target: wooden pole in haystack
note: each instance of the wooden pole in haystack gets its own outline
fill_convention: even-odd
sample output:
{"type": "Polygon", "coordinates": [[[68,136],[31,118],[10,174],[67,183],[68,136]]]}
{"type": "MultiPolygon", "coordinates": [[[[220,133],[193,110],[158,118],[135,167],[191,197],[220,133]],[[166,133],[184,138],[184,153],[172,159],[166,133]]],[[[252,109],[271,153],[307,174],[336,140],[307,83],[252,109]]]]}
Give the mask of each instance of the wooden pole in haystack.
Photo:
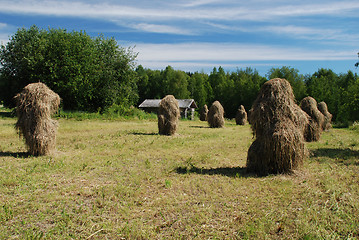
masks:
{"type": "Polygon", "coordinates": [[[159,134],[162,135],[174,135],[176,132],[180,115],[179,105],[178,102],[173,95],[166,95],[161,101],[159,106],[158,115],[158,122],[159,134]]]}
{"type": "Polygon", "coordinates": [[[284,79],[276,78],[265,83],[262,87],[255,101],[252,106],[251,113],[249,117],[255,139],[248,151],[247,162],[247,171],[255,173],[259,175],[275,174],[280,173],[289,173],[300,166],[307,155],[307,151],[305,147],[304,132],[308,123],[308,119],[306,115],[295,102],[294,95],[291,86],[288,81],[284,79]]]}
{"type": "Polygon", "coordinates": [[[332,118],[332,115],[328,110],[327,104],[323,101],[319,103],[318,104],[318,109],[324,116],[325,117],[323,127],[322,129],[325,131],[328,131],[332,126],[331,122],[332,118]]]}
{"type": "Polygon", "coordinates": [[[307,131],[305,135],[305,140],[309,142],[318,141],[320,138],[322,132],[325,119],[324,115],[318,110],[317,103],[315,99],[309,96],[304,98],[301,101],[300,106],[304,112],[306,112],[309,116],[309,123],[307,131]]]}
{"type": "Polygon", "coordinates": [[[224,117],[224,109],[220,103],[219,101],[215,101],[211,106],[208,112],[207,117],[207,121],[210,127],[213,128],[220,128],[224,127],[225,122],[224,117]]]}
{"type": "Polygon", "coordinates": [[[238,109],[235,117],[236,125],[245,125],[247,122],[247,113],[243,105],[240,105],[240,107],[238,109]]]}
{"type": "Polygon", "coordinates": [[[60,96],[54,92],[44,84],[39,82],[40,83],[33,83],[26,86],[20,93],[15,96],[16,104],[17,121],[15,126],[20,136],[24,137],[29,153],[34,156],[43,155],[47,155],[53,152],[56,146],[56,135],[58,126],[58,122],[51,119],[51,115],[57,111],[60,103],[60,96]]]}
{"type": "Polygon", "coordinates": [[[208,109],[207,105],[205,104],[202,108],[200,112],[200,121],[207,121],[208,109]]]}

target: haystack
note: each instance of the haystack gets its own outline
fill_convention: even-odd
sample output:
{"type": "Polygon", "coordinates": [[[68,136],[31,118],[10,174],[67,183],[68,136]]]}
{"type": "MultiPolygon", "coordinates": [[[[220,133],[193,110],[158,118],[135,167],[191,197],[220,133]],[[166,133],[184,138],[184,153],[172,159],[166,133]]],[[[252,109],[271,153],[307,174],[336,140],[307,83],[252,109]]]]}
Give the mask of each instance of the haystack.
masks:
{"type": "Polygon", "coordinates": [[[206,104],[202,107],[202,108],[200,112],[200,120],[203,121],[207,121],[208,108],[206,104]]]}
{"type": "Polygon", "coordinates": [[[324,116],[324,121],[323,128],[321,128],[325,131],[329,130],[332,126],[331,124],[332,116],[332,115],[328,110],[327,104],[323,101],[319,103],[318,104],[318,109],[324,116]]]}
{"type": "Polygon", "coordinates": [[[207,117],[207,121],[210,127],[213,128],[220,128],[224,127],[225,120],[224,119],[224,109],[220,103],[219,101],[216,101],[212,103],[212,105],[209,110],[207,117]]]}
{"type": "Polygon", "coordinates": [[[178,102],[173,95],[166,95],[161,101],[159,106],[158,115],[158,122],[159,134],[164,135],[174,135],[176,132],[180,115],[180,112],[178,102]]]}
{"type": "Polygon", "coordinates": [[[31,155],[47,155],[55,150],[56,142],[56,136],[58,125],[57,121],[51,119],[51,115],[57,111],[60,103],[60,96],[54,92],[44,84],[39,82],[40,83],[33,83],[26,86],[20,93],[15,96],[16,104],[17,121],[15,126],[20,136],[23,136],[26,144],[31,155]]]}
{"type": "Polygon", "coordinates": [[[247,112],[245,110],[244,106],[242,105],[241,104],[237,111],[235,118],[236,124],[239,125],[245,125],[247,122],[247,112]]]}
{"type": "Polygon", "coordinates": [[[309,142],[316,141],[318,141],[322,132],[323,127],[325,119],[324,115],[318,110],[316,100],[313,98],[308,96],[308,97],[302,99],[300,105],[303,111],[305,111],[309,116],[309,123],[307,132],[305,136],[305,140],[309,142]]]}
{"type": "Polygon", "coordinates": [[[253,133],[256,138],[248,150],[247,163],[247,170],[261,175],[281,173],[290,173],[299,166],[307,155],[307,151],[305,146],[303,133],[309,120],[306,115],[295,102],[292,88],[287,80],[276,78],[265,83],[262,87],[257,98],[252,106],[250,117],[253,133]]]}

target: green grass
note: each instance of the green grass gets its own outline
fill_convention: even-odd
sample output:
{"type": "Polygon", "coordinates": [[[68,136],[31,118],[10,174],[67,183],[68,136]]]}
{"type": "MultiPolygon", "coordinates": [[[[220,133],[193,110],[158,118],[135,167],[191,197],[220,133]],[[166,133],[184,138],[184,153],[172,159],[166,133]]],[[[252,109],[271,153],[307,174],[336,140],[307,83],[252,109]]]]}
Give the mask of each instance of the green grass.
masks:
{"type": "Polygon", "coordinates": [[[274,175],[259,177],[245,173],[247,151],[253,139],[249,126],[236,126],[234,121],[227,121],[224,129],[209,129],[206,123],[198,121],[180,121],[177,136],[171,137],[158,135],[156,119],[89,120],[59,119],[60,125],[57,138],[57,152],[51,156],[39,157],[28,156],[23,141],[17,136],[13,126],[16,120],[2,110],[0,121],[0,239],[359,239],[359,131],[350,129],[333,129],[323,134],[320,142],[306,143],[312,154],[300,169],[291,175],[274,175]]]}

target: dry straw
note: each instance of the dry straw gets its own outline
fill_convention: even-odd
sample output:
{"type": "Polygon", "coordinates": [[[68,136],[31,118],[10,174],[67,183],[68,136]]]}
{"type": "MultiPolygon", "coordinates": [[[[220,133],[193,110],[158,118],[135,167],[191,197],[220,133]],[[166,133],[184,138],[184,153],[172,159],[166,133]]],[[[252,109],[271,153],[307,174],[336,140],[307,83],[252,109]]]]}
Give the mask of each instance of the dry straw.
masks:
{"type": "Polygon", "coordinates": [[[60,103],[60,96],[54,92],[44,84],[39,82],[40,83],[33,83],[26,86],[20,93],[15,96],[16,104],[17,121],[15,126],[20,136],[23,136],[26,144],[31,155],[47,155],[55,150],[56,142],[56,136],[58,125],[57,121],[51,119],[51,115],[57,111],[60,103]]]}
{"type": "Polygon", "coordinates": [[[176,132],[178,124],[178,120],[180,116],[180,114],[178,102],[173,95],[166,95],[161,101],[159,106],[158,115],[158,122],[159,134],[164,135],[174,135],[176,132]]]}
{"type": "Polygon", "coordinates": [[[200,120],[203,121],[207,121],[208,108],[206,104],[202,107],[202,108],[200,112],[200,120]]]}
{"type": "Polygon", "coordinates": [[[240,105],[240,106],[237,111],[235,118],[236,124],[239,125],[245,125],[247,122],[247,114],[243,105],[240,105]]]}
{"type": "Polygon", "coordinates": [[[323,101],[319,103],[318,104],[318,109],[324,116],[324,123],[322,129],[325,131],[329,130],[332,126],[331,124],[332,116],[332,115],[328,110],[327,104],[323,101]]]}
{"type": "Polygon", "coordinates": [[[315,99],[311,97],[307,97],[302,99],[300,105],[303,111],[305,111],[309,116],[309,123],[307,131],[305,135],[305,137],[306,141],[310,142],[314,141],[318,141],[322,132],[325,119],[324,115],[318,110],[317,103],[315,99]]]}
{"type": "Polygon", "coordinates": [[[308,156],[304,141],[304,131],[308,122],[307,116],[296,103],[292,89],[288,81],[284,79],[275,78],[265,83],[262,87],[255,101],[252,106],[250,117],[253,133],[256,138],[248,150],[247,165],[247,170],[262,175],[281,173],[289,173],[302,164],[304,158],[308,156]]]}
{"type": "Polygon", "coordinates": [[[216,101],[212,103],[212,105],[209,110],[207,116],[207,121],[210,127],[213,128],[220,128],[224,127],[225,122],[224,117],[224,109],[220,103],[219,101],[216,101]]]}

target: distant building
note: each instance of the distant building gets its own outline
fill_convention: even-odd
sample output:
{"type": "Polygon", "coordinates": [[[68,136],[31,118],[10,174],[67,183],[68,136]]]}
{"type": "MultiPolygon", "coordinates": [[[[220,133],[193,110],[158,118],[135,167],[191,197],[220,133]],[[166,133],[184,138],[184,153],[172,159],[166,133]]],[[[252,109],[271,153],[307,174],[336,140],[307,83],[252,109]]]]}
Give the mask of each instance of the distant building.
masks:
{"type": "MultiPolygon", "coordinates": [[[[194,120],[194,112],[196,107],[197,109],[197,106],[194,100],[195,99],[176,99],[178,102],[181,114],[181,115],[183,118],[187,118],[189,111],[191,114],[191,120],[194,120]]],[[[147,112],[152,112],[157,113],[161,99],[145,99],[139,106],[139,108],[142,109],[147,112]]]]}

